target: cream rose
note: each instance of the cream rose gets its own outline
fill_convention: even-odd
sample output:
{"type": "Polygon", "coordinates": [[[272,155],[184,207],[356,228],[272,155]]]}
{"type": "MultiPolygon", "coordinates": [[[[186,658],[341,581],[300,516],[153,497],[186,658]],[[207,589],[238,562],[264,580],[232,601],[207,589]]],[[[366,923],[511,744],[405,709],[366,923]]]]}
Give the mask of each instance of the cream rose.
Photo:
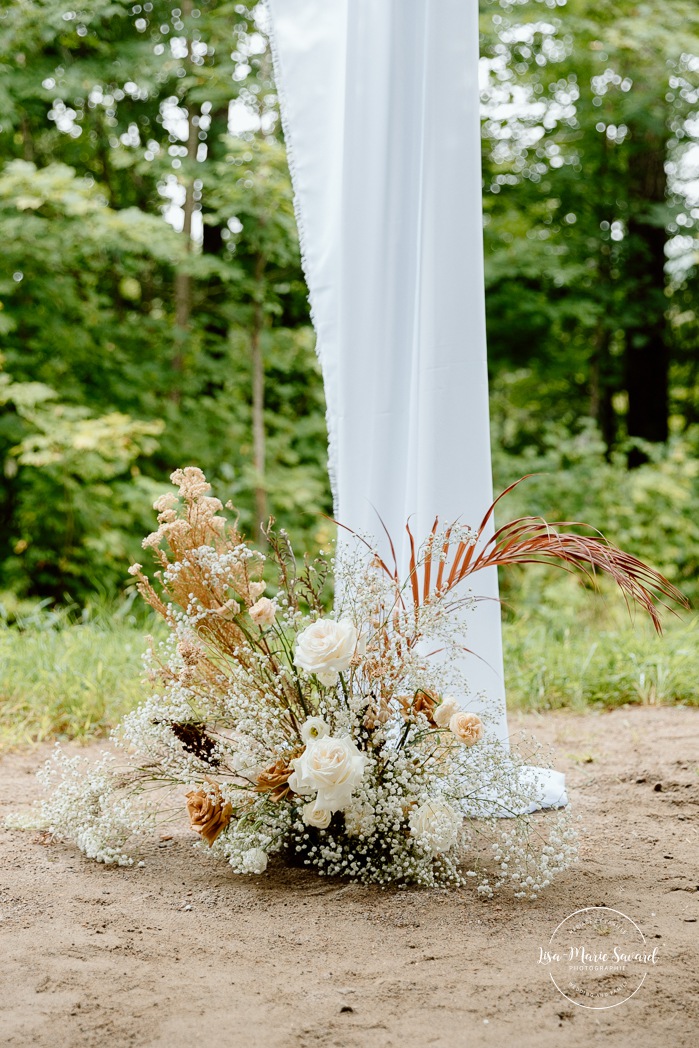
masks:
{"type": "Polygon", "coordinates": [[[445,696],[442,702],[433,712],[433,718],[438,727],[443,728],[447,728],[452,717],[462,709],[457,700],[450,696],[445,696]]]}
{"type": "Polygon", "coordinates": [[[276,602],[274,600],[264,597],[260,597],[249,609],[249,614],[253,622],[258,626],[269,626],[274,623],[278,609],[276,602]]]}
{"type": "Polygon", "coordinates": [[[463,711],[453,714],[449,721],[449,729],[456,737],[460,742],[467,746],[472,746],[480,740],[483,734],[483,724],[479,717],[475,714],[463,711]]]}
{"type": "Polygon", "coordinates": [[[463,820],[461,815],[445,801],[436,798],[428,801],[412,812],[409,821],[411,833],[434,854],[445,852],[456,843],[459,831],[463,820]]]}
{"type": "Polygon", "coordinates": [[[354,625],[348,620],[319,619],[307,627],[298,637],[294,663],[308,673],[315,674],[323,686],[330,687],[336,683],[340,672],[347,670],[358,647],[359,635],[354,625]]]}
{"type": "Polygon", "coordinates": [[[303,821],[306,825],[320,829],[324,829],[328,827],[331,821],[332,816],[332,812],[326,809],[316,808],[315,802],[311,801],[302,807],[302,817],[303,821]]]}
{"type": "Polygon", "coordinates": [[[249,599],[255,603],[263,594],[266,588],[266,583],[263,581],[253,581],[249,583],[248,588],[249,599]]]}
{"type": "Polygon", "coordinates": [[[324,736],[308,743],[302,755],[290,762],[294,770],[289,780],[289,785],[294,792],[301,795],[317,794],[314,803],[316,811],[325,810],[332,812],[344,809],[349,803],[353,793],[362,780],[367,760],[350,737],[324,736]]]}

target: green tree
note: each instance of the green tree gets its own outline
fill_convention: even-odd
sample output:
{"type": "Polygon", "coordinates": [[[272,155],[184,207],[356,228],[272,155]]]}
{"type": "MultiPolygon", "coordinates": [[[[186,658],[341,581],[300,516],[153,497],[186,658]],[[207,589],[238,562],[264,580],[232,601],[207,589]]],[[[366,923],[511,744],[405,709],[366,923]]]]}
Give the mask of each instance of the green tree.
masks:
{"type": "MultiPolygon", "coordinates": [[[[122,418],[134,425],[162,423],[156,445],[144,446],[128,468],[162,483],[173,467],[197,461],[224,496],[236,500],[243,525],[255,530],[267,510],[310,537],[327,530],[320,513],[329,507],[322,383],[313,347],[262,8],[257,3],[183,2],[180,8],[158,0],[135,5],[89,0],[77,11],[56,0],[0,5],[0,235],[9,247],[0,260],[0,326],[6,370],[16,386],[38,380],[57,393],[62,411],[87,411],[90,418],[122,418]]],[[[0,537],[8,566],[19,542],[37,542],[18,521],[19,496],[30,496],[32,470],[27,463],[3,483],[18,497],[9,499],[0,537]]],[[[9,401],[0,411],[9,434],[0,454],[15,469],[16,413],[9,401]]],[[[73,572],[73,597],[86,593],[100,569],[96,559],[73,572]]],[[[133,507],[133,519],[119,518],[131,542],[142,529],[143,515],[133,507]]],[[[41,593],[46,582],[36,576],[27,583],[41,593]]],[[[13,560],[13,586],[24,568],[13,560]]],[[[83,477],[87,498],[95,480],[83,477]]]]}
{"type": "MultiPolygon", "coordinates": [[[[545,383],[554,412],[565,421],[588,408],[611,446],[621,417],[628,437],[662,442],[668,435],[670,366],[677,357],[675,327],[668,323],[673,294],[696,285],[695,271],[669,271],[665,254],[679,230],[693,231],[699,211],[688,206],[680,179],[667,177],[680,169],[697,128],[693,116],[698,96],[699,14],[694,4],[679,0],[663,3],[569,1],[565,3],[505,0],[482,3],[483,54],[488,76],[483,98],[485,111],[486,232],[491,338],[495,360],[529,367],[545,383]],[[525,322],[517,329],[511,321],[513,307],[525,322]]],[[[638,446],[631,451],[630,462],[637,465],[645,454],[638,446]]]]}

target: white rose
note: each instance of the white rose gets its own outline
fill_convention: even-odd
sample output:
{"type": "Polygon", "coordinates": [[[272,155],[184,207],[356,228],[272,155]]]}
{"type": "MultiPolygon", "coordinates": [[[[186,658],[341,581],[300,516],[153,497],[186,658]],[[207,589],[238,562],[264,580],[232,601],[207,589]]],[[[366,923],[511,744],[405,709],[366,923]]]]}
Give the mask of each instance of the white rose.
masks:
{"type": "Polygon", "coordinates": [[[452,716],[460,711],[461,707],[457,700],[451,696],[446,696],[441,703],[433,712],[433,718],[438,727],[447,728],[452,716]]]}
{"type": "Polygon", "coordinates": [[[302,817],[303,821],[306,825],[321,829],[327,828],[331,822],[332,814],[330,810],[320,808],[316,808],[315,802],[310,802],[302,807],[302,817]]]}
{"type": "Polygon", "coordinates": [[[462,816],[445,801],[436,798],[428,801],[412,812],[409,821],[411,833],[425,845],[435,854],[446,851],[456,843],[458,833],[463,821],[462,816]]]}
{"type": "Polygon", "coordinates": [[[274,623],[278,608],[275,601],[265,597],[260,597],[249,609],[249,613],[252,620],[257,626],[269,626],[274,623]]]}
{"type": "Polygon", "coordinates": [[[338,621],[327,619],[320,619],[307,627],[298,637],[295,658],[295,665],[309,673],[315,674],[324,686],[329,687],[337,683],[338,673],[347,670],[358,646],[358,631],[348,619],[338,621]]]}
{"type": "Polygon", "coordinates": [[[243,871],[252,874],[262,874],[266,870],[268,863],[268,857],[262,848],[254,848],[247,851],[242,855],[243,871]]]}
{"type": "Polygon", "coordinates": [[[329,725],[320,717],[312,717],[307,719],[301,727],[301,736],[304,742],[307,744],[317,739],[328,736],[330,732],[329,725]]]}
{"type": "Polygon", "coordinates": [[[325,736],[308,743],[302,755],[290,761],[294,770],[289,780],[289,786],[296,794],[307,795],[317,791],[315,802],[316,810],[339,811],[347,806],[354,791],[362,780],[367,759],[359,750],[350,737],[337,738],[330,736],[325,736]]]}
{"type": "Polygon", "coordinates": [[[483,734],[483,725],[481,720],[476,714],[463,711],[454,714],[449,721],[449,729],[461,743],[468,747],[472,746],[480,740],[483,734]]]}

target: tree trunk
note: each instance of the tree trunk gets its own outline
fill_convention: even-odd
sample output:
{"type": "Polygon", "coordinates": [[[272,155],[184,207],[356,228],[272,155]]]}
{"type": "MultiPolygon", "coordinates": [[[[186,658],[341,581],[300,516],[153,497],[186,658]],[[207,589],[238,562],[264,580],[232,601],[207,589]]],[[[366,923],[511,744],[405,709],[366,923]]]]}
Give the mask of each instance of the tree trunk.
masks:
{"type": "MultiPolygon", "coordinates": [[[[179,269],[175,276],[174,290],[175,308],[175,348],[172,360],[172,368],[175,373],[180,374],[184,369],[185,346],[189,330],[192,307],[192,275],[184,269],[179,269]]],[[[192,220],[194,209],[194,181],[193,166],[196,160],[198,144],[198,133],[194,118],[195,114],[193,104],[188,104],[187,109],[187,152],[183,182],[185,189],[185,197],[183,205],[183,223],[182,234],[185,241],[185,250],[188,257],[192,251],[192,220]]],[[[185,18],[191,15],[191,0],[184,0],[182,10],[185,18]]],[[[177,403],[181,397],[181,388],[173,387],[170,398],[177,403]]]]}
{"type": "MultiPolygon", "coordinates": [[[[228,328],[225,316],[221,315],[220,307],[225,304],[231,290],[219,277],[212,275],[207,281],[205,291],[207,320],[205,329],[208,336],[207,343],[207,350],[214,359],[223,359],[227,349],[228,328]]],[[[209,129],[207,133],[207,171],[210,172],[214,164],[226,155],[225,136],[228,130],[228,101],[211,111],[209,129]]],[[[208,184],[205,179],[203,190],[202,208],[203,230],[202,253],[220,258],[223,257],[225,244],[222,233],[226,227],[210,220],[214,215],[207,205],[207,196],[208,184]]],[[[211,394],[215,390],[210,388],[211,394]]]]}
{"type": "MultiPolygon", "coordinates": [[[[226,150],[224,138],[228,131],[228,100],[224,104],[220,104],[210,112],[210,124],[207,134],[206,142],[207,148],[207,168],[225,157],[226,150]]],[[[218,256],[222,255],[224,242],[222,236],[224,226],[210,222],[204,221],[203,228],[203,249],[204,253],[218,256]]],[[[204,219],[210,213],[206,205],[206,194],[205,192],[202,207],[202,212],[204,219]]],[[[206,192],[206,183],[204,188],[206,192]]]]}
{"type": "MultiPolygon", "coordinates": [[[[626,307],[631,315],[625,330],[625,377],[628,396],[627,432],[630,437],[652,442],[666,442],[668,435],[669,394],[669,329],[666,318],[665,273],[665,227],[652,209],[665,204],[667,189],[665,169],[666,140],[663,135],[651,133],[645,135],[633,155],[630,167],[630,191],[625,270],[626,307]]],[[[638,447],[629,452],[629,466],[636,467],[648,458],[638,447]]]]}
{"type": "Polygon", "coordinates": [[[262,333],[264,322],[264,316],[262,296],[265,261],[261,252],[255,260],[255,299],[251,340],[253,463],[256,477],[254,498],[255,504],[255,535],[258,541],[263,541],[262,527],[267,520],[267,497],[265,485],[265,468],[266,462],[264,408],[264,362],[262,344],[262,333]]]}
{"type": "Polygon", "coordinates": [[[22,143],[23,158],[25,161],[32,162],[35,160],[35,154],[34,143],[30,125],[26,112],[22,112],[20,123],[22,143]]]}
{"type": "Polygon", "coordinates": [[[600,318],[594,336],[590,383],[590,414],[596,422],[609,454],[616,438],[616,417],[613,404],[612,360],[610,350],[611,334],[604,318],[600,318]]]}
{"type": "MultiPolygon", "coordinates": [[[[595,419],[609,454],[616,438],[616,416],[612,400],[615,389],[615,371],[611,354],[612,329],[610,325],[610,290],[612,282],[610,244],[601,240],[598,255],[597,274],[602,301],[602,311],[598,319],[593,339],[593,350],[590,377],[590,414],[595,419]]],[[[606,174],[606,165],[601,170],[606,174]]]]}

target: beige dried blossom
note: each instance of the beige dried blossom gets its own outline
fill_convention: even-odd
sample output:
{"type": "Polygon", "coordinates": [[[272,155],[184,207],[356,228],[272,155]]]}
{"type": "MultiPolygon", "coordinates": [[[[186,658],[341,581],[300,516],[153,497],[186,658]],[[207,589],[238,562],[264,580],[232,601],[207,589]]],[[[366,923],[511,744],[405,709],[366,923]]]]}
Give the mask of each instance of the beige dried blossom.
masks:
{"type": "Polygon", "coordinates": [[[241,612],[241,606],[236,600],[232,598],[228,600],[218,608],[211,609],[211,612],[221,618],[228,619],[233,619],[241,612]]]}
{"type": "Polygon", "coordinates": [[[170,479],[173,485],[177,486],[180,490],[180,496],[187,500],[194,500],[204,495],[211,490],[211,486],[207,481],[203,471],[197,467],[190,466],[183,469],[176,469],[171,475],[170,479]]]}
{"type": "Polygon", "coordinates": [[[371,680],[379,680],[387,675],[389,671],[388,667],[377,658],[373,657],[364,660],[364,671],[367,677],[371,680]]]}
{"type": "Polygon", "coordinates": [[[161,563],[167,563],[166,555],[159,549],[164,539],[172,547],[178,544],[184,544],[191,530],[190,523],[181,518],[161,522],[157,531],[151,533],[143,539],[141,544],[144,549],[151,549],[158,554],[161,563]]]}
{"type": "Polygon", "coordinates": [[[223,509],[223,505],[218,498],[210,496],[205,496],[198,499],[198,506],[208,514],[215,515],[223,509]]]}
{"type": "Polygon", "coordinates": [[[137,578],[137,589],[147,603],[168,621],[170,621],[170,613],[167,606],[158,595],[147,577],[143,574],[142,567],[139,563],[135,563],[128,568],[128,573],[137,578]]]}
{"type": "Polygon", "coordinates": [[[367,708],[363,720],[363,726],[368,730],[373,732],[377,727],[387,723],[391,715],[390,710],[386,702],[380,700],[378,703],[370,704],[367,708]]]}
{"type": "Polygon", "coordinates": [[[439,702],[439,696],[433,691],[423,689],[419,689],[414,695],[412,703],[412,712],[416,715],[421,713],[424,714],[431,725],[436,725],[434,714],[439,702]]]}
{"type": "Polygon", "coordinates": [[[251,604],[255,604],[264,593],[266,587],[266,583],[262,581],[250,581],[246,579],[241,586],[241,593],[251,604]]]}
{"type": "MultiPolygon", "coordinates": [[[[243,603],[248,609],[262,598],[266,586],[261,577],[265,558],[247,546],[235,523],[215,514],[222,508],[220,500],[209,495],[209,485],[200,469],[190,467],[173,472],[172,481],[179,486],[179,497],[172,492],[157,500],[156,507],[162,513],[176,512],[176,520],[160,521],[158,528],[143,542],[157,560],[160,570],[155,576],[160,584],[158,593],[138,565],[131,572],[137,577],[139,590],[147,602],[173,626],[181,608],[191,620],[192,632],[204,650],[198,663],[193,650],[191,658],[183,658],[184,666],[175,677],[186,686],[200,685],[215,692],[219,686],[221,656],[248,674],[247,683],[252,698],[266,706],[277,702],[279,695],[271,696],[266,681],[259,680],[257,655],[238,619],[243,603]],[[222,557],[226,557],[226,571],[212,572],[222,557]]],[[[293,706],[296,698],[293,682],[284,680],[278,685],[286,706],[293,706]]],[[[270,654],[270,665],[276,673],[276,658],[270,654]]],[[[164,679],[162,665],[158,677],[164,679]]]]}
{"type": "Polygon", "coordinates": [[[173,522],[177,517],[177,513],[176,508],[178,504],[178,500],[174,493],[166,493],[154,501],[153,507],[158,513],[158,520],[161,524],[173,522]]]}
{"type": "Polygon", "coordinates": [[[178,679],[183,686],[187,687],[191,687],[198,681],[199,676],[195,667],[191,666],[184,666],[180,671],[178,675],[178,679]]]}
{"type": "Polygon", "coordinates": [[[174,493],[170,492],[158,497],[153,504],[153,508],[158,512],[163,512],[177,507],[178,499],[174,493]]]}
{"type": "Polygon", "coordinates": [[[195,666],[205,654],[203,649],[194,636],[182,636],[178,642],[177,646],[177,650],[184,663],[188,666],[195,666]]]}
{"type": "Polygon", "coordinates": [[[363,727],[368,731],[374,731],[379,724],[377,707],[371,703],[366,709],[362,723],[363,727]]]}

